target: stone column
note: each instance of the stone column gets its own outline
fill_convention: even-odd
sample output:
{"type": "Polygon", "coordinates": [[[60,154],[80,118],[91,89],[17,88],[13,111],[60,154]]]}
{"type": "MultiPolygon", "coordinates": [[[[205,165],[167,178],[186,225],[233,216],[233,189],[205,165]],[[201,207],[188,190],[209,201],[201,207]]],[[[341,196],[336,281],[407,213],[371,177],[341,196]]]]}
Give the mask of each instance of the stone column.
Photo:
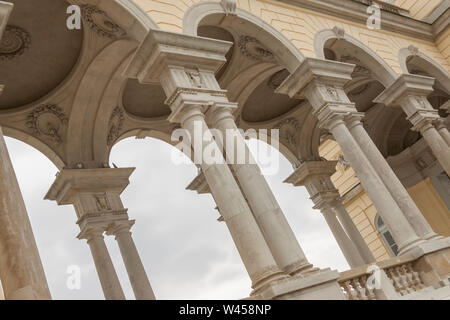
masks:
{"type": "MultiPolygon", "coordinates": [[[[30,300],[39,299],[51,299],[51,297],[43,268],[19,185],[11,161],[3,135],[2,130],[0,126],[0,278],[2,283],[4,295],[6,299],[30,300]]],[[[14,4],[0,1],[0,42],[14,4]]],[[[0,96],[2,93],[4,86],[0,83],[0,96]]]]}
{"type": "Polygon", "coordinates": [[[74,205],[78,219],[77,223],[81,231],[79,238],[87,239],[93,253],[94,260],[106,299],[123,299],[123,293],[115,274],[114,268],[104,245],[102,233],[106,232],[116,235],[117,240],[137,299],[155,299],[135,246],[128,230],[128,236],[125,229],[117,226],[130,226],[135,222],[129,220],[127,210],[123,205],[120,196],[129,183],[129,178],[135,168],[98,168],[96,169],[65,169],[60,172],[45,198],[51,200],[56,200],[59,205],[65,205],[70,204],[74,205]]]}
{"type": "Polygon", "coordinates": [[[118,243],[121,254],[130,280],[136,300],[155,300],[155,296],[136,247],[131,235],[130,229],[134,223],[134,221],[126,221],[128,222],[115,223],[108,227],[107,233],[110,235],[114,235],[118,243]]]}
{"type": "Polygon", "coordinates": [[[448,128],[446,123],[448,120],[449,119],[441,118],[436,121],[434,125],[436,126],[436,128],[441,135],[445,142],[450,146],[450,132],[448,128]]]}
{"type": "Polygon", "coordinates": [[[338,205],[340,196],[338,191],[333,184],[330,178],[335,172],[337,163],[336,161],[303,161],[293,174],[286,179],[284,183],[289,183],[295,186],[305,186],[309,193],[315,205],[313,209],[319,209],[323,214],[341,249],[349,264],[352,268],[371,263],[376,261],[373,255],[348,214],[344,211],[348,219],[345,220],[345,224],[342,224],[336,219],[336,215],[341,216],[343,213],[338,205]],[[352,231],[348,233],[347,229],[352,231]]]}
{"type": "Polygon", "coordinates": [[[97,228],[88,228],[77,237],[81,239],[86,239],[91,251],[96,268],[100,281],[104,295],[106,300],[125,300],[125,296],[118,278],[113,264],[107,249],[103,236],[104,228],[97,228]]]}
{"type": "Polygon", "coordinates": [[[45,275],[23,198],[11,161],[3,135],[0,127],[0,274],[6,299],[51,299],[45,275]]]}
{"type": "Polygon", "coordinates": [[[348,236],[356,247],[359,253],[363,259],[365,264],[369,264],[377,261],[376,260],[368,246],[366,242],[352,220],[341,201],[337,199],[330,204],[335,212],[337,216],[348,236]]]}
{"type": "Polygon", "coordinates": [[[357,112],[354,104],[350,102],[343,88],[346,83],[350,80],[354,65],[319,59],[308,58],[302,64],[292,75],[288,77],[277,91],[281,93],[286,93],[293,97],[306,98],[312,105],[314,114],[318,117],[320,126],[327,129],[331,132],[341,148],[346,159],[348,160],[387,226],[399,246],[400,254],[404,253],[413,247],[423,242],[417,235],[381,178],[349,130],[345,121],[349,114],[353,114],[357,112]]]}
{"type": "Polygon", "coordinates": [[[197,38],[182,35],[168,34],[163,31],[152,30],[140,46],[127,69],[126,75],[132,78],[137,78],[142,84],[160,82],[168,98],[165,103],[171,108],[170,122],[180,124],[188,136],[194,151],[194,161],[201,167],[212,194],[228,228],[249,275],[252,281],[253,294],[273,281],[282,279],[286,276],[277,265],[248,205],[237,184],[229,167],[225,162],[221,151],[214,139],[205,139],[212,136],[205,119],[204,111],[209,107],[219,105],[223,107],[233,106],[226,97],[226,91],[220,89],[214,75],[226,61],[225,54],[230,49],[231,43],[215,41],[211,39],[197,38]],[[208,153],[215,152],[215,159],[205,159],[203,151],[208,153]]]}
{"type": "Polygon", "coordinates": [[[357,249],[348,236],[345,232],[337,218],[335,213],[329,206],[325,206],[320,209],[329,227],[348,263],[352,269],[361,266],[365,264],[357,249]]]}
{"type": "Polygon", "coordinates": [[[437,111],[431,105],[426,97],[433,91],[434,78],[408,74],[403,74],[388,88],[379,95],[375,100],[375,102],[384,104],[388,106],[400,106],[413,126],[412,130],[420,132],[445,171],[450,177],[450,145],[445,141],[443,136],[439,133],[434,124],[441,119],[437,111]]]}
{"type": "Polygon", "coordinates": [[[258,224],[262,231],[265,239],[277,263],[286,273],[295,274],[312,268],[312,266],[308,261],[280,207],[267,182],[246,144],[236,125],[230,108],[216,108],[208,110],[208,120],[214,127],[220,130],[225,138],[226,152],[233,151],[236,159],[228,159],[239,183],[240,187],[246,198],[258,224]],[[242,157],[243,163],[238,163],[239,156],[242,157]],[[237,153],[243,153],[243,155],[237,155],[237,153]],[[232,137],[228,135],[232,133],[232,137]]]}
{"type": "Polygon", "coordinates": [[[353,114],[347,118],[347,123],[352,135],[380,177],[383,181],[401,210],[415,231],[417,235],[423,239],[428,239],[437,238],[438,236],[433,230],[416,205],[407,191],[381,153],[370,137],[360,121],[364,114],[360,113],[358,114],[353,114]]]}

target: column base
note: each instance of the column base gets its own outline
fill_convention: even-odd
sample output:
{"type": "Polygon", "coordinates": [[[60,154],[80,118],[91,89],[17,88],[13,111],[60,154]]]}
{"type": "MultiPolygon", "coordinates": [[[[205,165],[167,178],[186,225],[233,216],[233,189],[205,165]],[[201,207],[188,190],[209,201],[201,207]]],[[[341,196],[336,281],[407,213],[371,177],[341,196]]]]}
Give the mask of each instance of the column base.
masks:
{"type": "Polygon", "coordinates": [[[337,271],[329,269],[324,269],[306,275],[293,277],[268,284],[265,288],[261,289],[257,294],[252,295],[249,299],[256,300],[345,300],[345,297],[337,281],[340,275],[337,271]]]}

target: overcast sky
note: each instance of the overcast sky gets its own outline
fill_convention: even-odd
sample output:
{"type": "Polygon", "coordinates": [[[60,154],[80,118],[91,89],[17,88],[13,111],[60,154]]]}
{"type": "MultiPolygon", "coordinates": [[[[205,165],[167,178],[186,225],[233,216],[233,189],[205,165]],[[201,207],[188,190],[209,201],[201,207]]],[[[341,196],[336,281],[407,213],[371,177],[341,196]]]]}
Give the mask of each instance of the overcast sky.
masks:
{"type": "MultiPolygon", "coordinates": [[[[215,203],[210,195],[200,195],[184,189],[198,173],[195,165],[175,165],[170,161],[173,148],[164,142],[154,139],[137,140],[130,138],[115,145],[110,160],[120,167],[136,167],[129,186],[123,194],[122,199],[131,219],[137,219],[133,231],[133,236],[155,293],[158,299],[240,299],[248,296],[250,292],[250,281],[225,224],[217,221],[219,215],[215,208],[215,203]]],[[[79,231],[73,206],[58,207],[55,202],[42,200],[54,180],[57,169],[47,158],[31,147],[17,140],[5,138],[23,194],[53,299],[104,299],[87,242],[76,238],[79,231]],[[69,290],[66,284],[68,276],[67,267],[76,264],[81,268],[81,290],[69,290]]],[[[283,184],[283,180],[291,174],[293,170],[289,162],[280,154],[280,168],[276,174],[267,177],[269,183],[309,260],[317,267],[347,270],[348,266],[321,214],[312,209],[312,203],[305,189],[283,184]]],[[[134,299],[133,294],[117,244],[112,237],[105,237],[107,245],[127,299],[134,299]]],[[[255,149],[256,142],[250,146],[255,149]]]]}

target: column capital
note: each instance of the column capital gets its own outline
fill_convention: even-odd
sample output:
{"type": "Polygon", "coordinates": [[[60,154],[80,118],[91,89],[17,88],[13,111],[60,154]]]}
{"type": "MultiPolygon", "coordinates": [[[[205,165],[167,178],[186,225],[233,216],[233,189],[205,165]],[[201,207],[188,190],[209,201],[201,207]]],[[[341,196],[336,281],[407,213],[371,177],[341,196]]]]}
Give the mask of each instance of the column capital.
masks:
{"type": "Polygon", "coordinates": [[[294,172],[294,173],[283,182],[292,184],[295,186],[305,186],[310,194],[311,198],[315,205],[314,209],[323,209],[334,205],[333,204],[340,196],[338,191],[333,184],[330,178],[336,171],[337,161],[308,161],[302,163],[294,172]]]}
{"type": "Polygon", "coordinates": [[[44,199],[47,200],[55,200],[60,205],[74,204],[74,197],[80,193],[100,193],[109,191],[121,194],[129,184],[129,178],[136,168],[99,168],[97,169],[63,169],[58,173],[54,182],[47,193],[44,199]]]}
{"type": "Polygon", "coordinates": [[[138,79],[141,84],[148,84],[161,83],[167,97],[166,104],[170,106],[172,113],[168,121],[175,122],[182,122],[183,114],[179,113],[188,106],[196,105],[202,106],[204,111],[211,106],[225,104],[236,108],[236,105],[229,102],[226,95],[227,91],[221,89],[215,77],[215,73],[226,63],[226,54],[233,44],[228,42],[185,35],[158,30],[151,30],[148,34],[136,52],[125,72],[125,76],[138,79]]]}
{"type": "Polygon", "coordinates": [[[197,176],[191,182],[186,188],[186,190],[196,191],[199,194],[206,194],[211,193],[211,191],[204,175],[203,171],[200,170],[197,176]]]}
{"type": "Polygon", "coordinates": [[[304,99],[306,97],[305,93],[305,89],[312,84],[324,86],[331,101],[339,100],[340,96],[334,89],[337,87],[339,88],[343,88],[345,84],[351,80],[355,65],[346,63],[338,62],[330,60],[325,60],[314,58],[306,58],[293,74],[288,76],[280,86],[276,89],[276,93],[289,95],[292,98],[304,99]]]}
{"type": "Polygon", "coordinates": [[[115,221],[113,222],[107,227],[106,232],[107,235],[113,235],[117,237],[119,235],[124,232],[127,233],[131,234],[131,229],[135,223],[135,220],[122,220],[120,221],[115,221]]]}
{"type": "Polygon", "coordinates": [[[409,96],[413,96],[426,97],[434,90],[433,87],[435,80],[434,78],[424,76],[409,74],[402,74],[391,86],[385,89],[379,96],[374,99],[374,102],[383,104],[387,106],[397,106],[402,104],[402,98],[409,96]]]}
{"type": "Polygon", "coordinates": [[[129,177],[136,168],[102,168],[98,169],[63,169],[57,176],[53,184],[45,197],[48,200],[54,200],[60,205],[64,205],[73,204],[78,218],[77,223],[82,231],[82,233],[89,228],[99,228],[106,230],[107,226],[113,222],[128,220],[127,209],[123,206],[120,195],[129,184],[129,177]]]}
{"type": "Polygon", "coordinates": [[[102,239],[104,238],[103,234],[105,231],[105,227],[97,226],[92,226],[94,227],[89,226],[84,228],[83,229],[79,234],[77,237],[79,239],[85,239],[89,242],[91,240],[96,238],[100,238],[102,239]]]}

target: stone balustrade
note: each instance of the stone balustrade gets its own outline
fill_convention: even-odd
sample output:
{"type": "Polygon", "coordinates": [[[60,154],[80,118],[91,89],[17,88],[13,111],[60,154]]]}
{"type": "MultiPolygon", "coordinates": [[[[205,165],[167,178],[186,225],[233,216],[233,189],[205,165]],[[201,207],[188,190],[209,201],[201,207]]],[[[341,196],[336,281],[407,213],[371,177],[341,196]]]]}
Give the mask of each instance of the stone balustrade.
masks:
{"type": "Polygon", "coordinates": [[[344,294],[348,300],[378,300],[382,299],[376,294],[375,281],[370,280],[373,270],[377,267],[383,270],[389,281],[397,293],[399,298],[406,295],[423,290],[427,287],[422,280],[419,273],[414,267],[414,259],[408,258],[393,258],[388,260],[382,261],[372,265],[367,265],[341,273],[338,281],[344,294]]]}

